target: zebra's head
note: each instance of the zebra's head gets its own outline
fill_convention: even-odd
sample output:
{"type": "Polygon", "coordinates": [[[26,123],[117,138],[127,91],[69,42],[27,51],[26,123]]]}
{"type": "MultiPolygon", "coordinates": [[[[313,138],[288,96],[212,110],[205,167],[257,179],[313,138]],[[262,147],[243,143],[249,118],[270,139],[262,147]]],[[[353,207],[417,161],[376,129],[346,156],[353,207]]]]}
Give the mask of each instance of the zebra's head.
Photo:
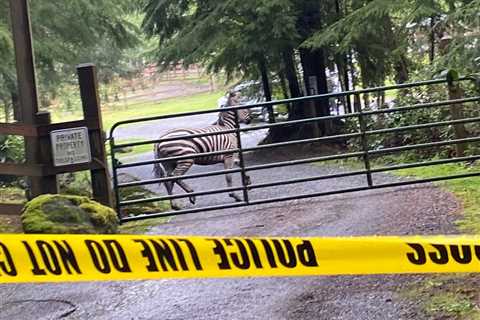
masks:
{"type": "Polygon", "coordinates": [[[242,123],[249,124],[251,121],[252,120],[251,113],[249,109],[239,109],[241,110],[237,110],[238,118],[240,123],[242,123]]]}
{"type": "MultiPolygon", "coordinates": [[[[241,109],[234,111],[229,111],[221,112],[218,121],[218,125],[234,127],[235,125],[235,112],[237,112],[238,120],[241,123],[249,124],[251,121],[251,114],[249,109],[241,109]]],[[[240,96],[238,92],[230,92],[228,96],[226,107],[230,107],[240,105],[240,96]]]]}

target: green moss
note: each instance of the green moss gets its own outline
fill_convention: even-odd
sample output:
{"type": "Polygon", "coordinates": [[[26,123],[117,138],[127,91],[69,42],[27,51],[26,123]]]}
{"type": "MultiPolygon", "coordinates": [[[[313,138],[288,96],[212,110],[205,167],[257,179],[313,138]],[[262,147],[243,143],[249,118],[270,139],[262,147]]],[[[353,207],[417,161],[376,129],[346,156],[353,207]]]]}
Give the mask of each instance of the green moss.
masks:
{"type": "Polygon", "coordinates": [[[86,197],[66,195],[42,195],[29,202],[25,207],[21,218],[23,227],[26,233],[107,233],[113,233],[117,232],[118,224],[117,214],[111,209],[93,201],[86,197]]]}

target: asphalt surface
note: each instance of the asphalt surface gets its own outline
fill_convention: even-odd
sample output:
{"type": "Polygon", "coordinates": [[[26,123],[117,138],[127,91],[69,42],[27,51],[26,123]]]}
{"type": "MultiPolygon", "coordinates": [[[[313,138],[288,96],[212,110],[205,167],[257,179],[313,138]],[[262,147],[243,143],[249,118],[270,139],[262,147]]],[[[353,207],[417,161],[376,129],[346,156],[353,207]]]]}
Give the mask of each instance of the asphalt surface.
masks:
{"type": "MultiPolygon", "coordinates": [[[[419,311],[415,301],[409,301],[400,293],[406,287],[423,277],[397,276],[274,278],[206,279],[35,285],[0,285],[0,319],[231,319],[380,319],[426,319],[419,311]]],[[[446,234],[455,232],[452,222],[459,208],[453,196],[430,185],[423,185],[353,193],[251,207],[192,214],[174,218],[168,223],[152,228],[151,234],[233,236],[347,236],[370,235],[446,234]]],[[[286,195],[319,192],[365,185],[367,180],[363,175],[252,191],[251,198],[256,199],[286,195]]],[[[345,169],[329,166],[301,165],[253,172],[251,178],[254,183],[340,172],[345,169]]],[[[196,191],[224,187],[226,181],[220,176],[188,181],[196,191]]],[[[226,194],[199,198],[196,207],[233,202],[226,194]]],[[[140,178],[151,178],[152,166],[146,166],[125,171],[140,178]]],[[[271,158],[256,155],[247,157],[247,165],[269,162],[271,158]]],[[[374,176],[375,183],[398,181],[395,177],[379,174],[374,176]]],[[[218,166],[192,168],[191,173],[222,169],[218,166]]],[[[261,138],[261,134],[243,137],[247,143],[253,143],[261,138]]],[[[152,186],[153,190],[164,193],[164,187],[152,186]]],[[[238,175],[234,182],[239,184],[238,175]]]]}

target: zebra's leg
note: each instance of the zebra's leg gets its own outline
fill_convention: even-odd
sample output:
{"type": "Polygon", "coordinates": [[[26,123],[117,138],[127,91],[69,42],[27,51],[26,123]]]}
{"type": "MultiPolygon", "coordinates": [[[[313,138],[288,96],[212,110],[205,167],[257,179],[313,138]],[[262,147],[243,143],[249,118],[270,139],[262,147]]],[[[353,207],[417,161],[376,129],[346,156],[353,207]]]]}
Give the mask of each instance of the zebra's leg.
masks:
{"type": "MultiPolygon", "coordinates": [[[[235,161],[233,155],[225,155],[224,160],[224,169],[227,170],[232,169],[235,161]]],[[[227,187],[230,188],[233,186],[232,175],[228,172],[225,176],[227,184],[227,187]]],[[[234,192],[229,192],[229,196],[233,198],[237,201],[240,202],[244,200],[238,195],[234,192]]]]}
{"type": "MultiPolygon", "coordinates": [[[[190,160],[182,160],[178,161],[176,166],[172,173],[172,176],[180,176],[186,173],[191,167],[194,163],[194,160],[188,159],[190,160]]],[[[193,193],[194,191],[190,186],[183,181],[179,179],[174,181],[186,192],[189,193],[193,193]]],[[[192,204],[195,204],[196,200],[196,196],[189,196],[189,199],[192,204]]]]}
{"type": "MultiPolygon", "coordinates": [[[[240,161],[238,155],[238,153],[236,153],[234,159],[234,165],[238,165],[236,166],[241,167],[240,165],[240,161]]],[[[245,180],[247,186],[250,185],[251,185],[251,180],[250,176],[246,175],[245,174],[245,178],[246,182],[245,180]]]]}
{"type": "MultiPolygon", "coordinates": [[[[167,181],[166,180],[165,185],[168,195],[173,195],[173,190],[174,182],[172,181],[167,181]]],[[[170,199],[171,208],[174,210],[179,210],[182,208],[173,200],[175,199],[170,199]]]]}
{"type": "MultiPolygon", "coordinates": [[[[172,177],[172,173],[175,167],[175,163],[165,163],[164,168],[165,166],[166,174],[168,177],[172,177]]],[[[168,195],[173,195],[174,180],[169,180],[171,181],[165,181],[164,184],[167,191],[168,195]]],[[[170,199],[171,208],[174,210],[179,210],[182,208],[173,200],[175,199],[170,199]]]]}

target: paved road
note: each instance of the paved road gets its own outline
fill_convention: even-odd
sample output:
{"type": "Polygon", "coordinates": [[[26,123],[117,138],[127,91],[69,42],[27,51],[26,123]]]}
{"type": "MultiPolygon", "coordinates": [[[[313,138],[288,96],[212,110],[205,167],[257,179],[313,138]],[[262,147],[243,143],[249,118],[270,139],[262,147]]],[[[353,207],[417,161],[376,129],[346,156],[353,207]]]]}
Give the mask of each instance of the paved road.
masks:
{"type": "MultiPolygon", "coordinates": [[[[217,279],[145,281],[69,284],[14,285],[0,285],[0,319],[174,319],[339,319],[346,320],[423,319],[415,302],[406,300],[399,293],[405,286],[420,279],[413,276],[371,276],[367,277],[330,277],[217,279]]],[[[150,233],[159,234],[237,236],[343,236],[386,234],[391,235],[424,234],[443,234],[455,232],[452,223],[458,206],[453,196],[429,185],[419,187],[397,188],[340,195],[253,207],[194,214],[173,218],[169,223],[155,227],[150,233]]],[[[353,177],[272,188],[252,192],[251,197],[257,199],[288,194],[318,192],[364,185],[366,181],[364,176],[353,177]]],[[[304,177],[341,172],[341,168],[322,166],[301,165],[293,167],[259,171],[251,174],[254,184],[288,178],[304,177]]],[[[224,187],[224,179],[220,176],[189,181],[196,191],[224,187]]],[[[141,133],[145,138],[157,137],[161,132],[151,127],[138,128],[118,132],[125,137],[141,133]]],[[[226,195],[199,197],[198,206],[232,202],[226,195]]],[[[151,178],[151,165],[126,171],[140,178],[151,178]]],[[[271,161],[270,156],[247,157],[247,164],[256,164],[271,161]]],[[[396,181],[395,177],[380,174],[373,176],[376,183],[396,181]]],[[[246,144],[254,144],[263,136],[259,133],[244,137],[246,144]]],[[[191,173],[220,169],[221,165],[214,167],[193,167],[191,173]]],[[[152,186],[153,190],[164,193],[163,187],[152,186]]],[[[209,118],[205,118],[203,123],[211,123],[209,118]]],[[[144,160],[151,155],[143,155],[144,160]]],[[[235,183],[240,183],[237,175],[235,183]]],[[[178,122],[169,125],[179,126],[178,122]]]]}

